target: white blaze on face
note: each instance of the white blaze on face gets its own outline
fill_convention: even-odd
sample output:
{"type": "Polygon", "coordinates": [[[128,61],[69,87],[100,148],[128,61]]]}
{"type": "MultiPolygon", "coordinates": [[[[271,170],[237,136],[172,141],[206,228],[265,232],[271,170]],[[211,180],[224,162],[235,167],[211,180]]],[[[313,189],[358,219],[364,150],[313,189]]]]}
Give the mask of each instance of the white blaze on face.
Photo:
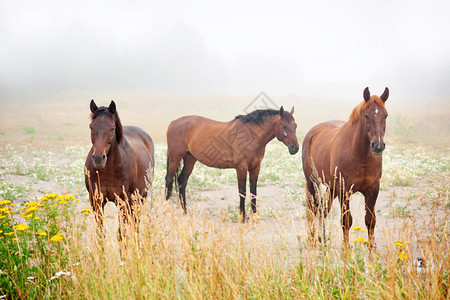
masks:
{"type": "Polygon", "coordinates": [[[378,109],[375,110],[375,116],[378,112],[378,109]]]}

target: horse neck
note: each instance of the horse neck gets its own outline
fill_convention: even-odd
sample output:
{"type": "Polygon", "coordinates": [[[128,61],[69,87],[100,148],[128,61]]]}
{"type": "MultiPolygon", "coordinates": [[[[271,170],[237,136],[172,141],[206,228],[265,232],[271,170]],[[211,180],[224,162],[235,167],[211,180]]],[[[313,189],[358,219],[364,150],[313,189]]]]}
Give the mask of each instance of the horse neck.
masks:
{"type": "Polygon", "coordinates": [[[261,146],[265,146],[268,143],[273,139],[275,138],[276,134],[277,117],[276,116],[269,119],[262,123],[258,124],[253,124],[251,125],[255,127],[254,132],[260,142],[261,146]]]}
{"type": "Polygon", "coordinates": [[[367,158],[371,157],[370,146],[370,142],[364,127],[362,120],[361,119],[351,124],[348,121],[341,129],[343,135],[349,136],[351,144],[350,148],[356,156],[360,157],[367,158]]]}
{"type": "Polygon", "coordinates": [[[128,141],[123,136],[120,143],[117,142],[117,140],[112,144],[108,154],[108,160],[109,160],[115,163],[109,165],[113,168],[114,168],[119,164],[121,164],[123,159],[121,150],[125,148],[129,147],[128,141]]]}

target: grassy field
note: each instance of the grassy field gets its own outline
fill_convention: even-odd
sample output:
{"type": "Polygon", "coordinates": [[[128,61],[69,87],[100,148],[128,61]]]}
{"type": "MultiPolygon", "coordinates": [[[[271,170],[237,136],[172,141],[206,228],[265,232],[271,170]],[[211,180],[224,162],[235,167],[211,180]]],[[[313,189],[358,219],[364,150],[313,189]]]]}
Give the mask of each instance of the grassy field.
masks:
{"type": "MultiPolygon", "coordinates": [[[[351,248],[343,250],[337,200],[326,223],[328,246],[309,247],[306,236],[304,181],[300,154],[291,157],[284,145],[276,141],[269,143],[261,168],[258,193],[258,211],[245,226],[238,223],[238,197],[235,171],[214,169],[197,164],[188,184],[188,215],[183,214],[174,197],[166,202],[163,196],[166,154],[164,132],[171,120],[185,114],[198,114],[225,120],[241,113],[245,97],[234,98],[221,108],[216,107],[225,97],[191,99],[172,97],[160,101],[156,98],[116,102],[123,123],[141,126],[154,137],[156,167],[152,195],[142,209],[140,237],[130,236],[120,245],[117,239],[117,208],[112,204],[107,204],[105,216],[106,238],[100,239],[96,236],[95,224],[84,185],[84,161],[90,146],[88,102],[3,103],[0,132],[0,294],[8,298],[73,298],[78,299],[167,298],[196,299],[327,298],[407,298],[448,299],[450,261],[449,257],[450,167],[450,104],[434,109],[439,101],[430,100],[425,110],[422,101],[403,110],[401,103],[393,103],[388,122],[381,189],[377,204],[376,250],[370,251],[365,244],[364,205],[361,195],[354,195],[351,202],[354,224],[350,234],[351,248]]],[[[316,101],[303,119],[297,98],[288,97],[281,100],[286,107],[296,104],[299,142],[312,124],[332,118],[346,119],[355,103],[342,104],[334,109],[323,110],[331,103],[316,101]]]]}

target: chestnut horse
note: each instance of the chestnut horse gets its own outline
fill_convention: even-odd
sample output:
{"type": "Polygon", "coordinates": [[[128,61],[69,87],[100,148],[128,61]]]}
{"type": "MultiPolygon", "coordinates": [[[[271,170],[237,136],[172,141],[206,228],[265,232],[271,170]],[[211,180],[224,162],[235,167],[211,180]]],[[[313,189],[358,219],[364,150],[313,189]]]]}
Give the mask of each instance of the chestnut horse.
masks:
{"type": "MultiPolygon", "coordinates": [[[[151,137],[142,129],[132,126],[122,126],[117,112],[115,102],[111,101],[109,107],[98,107],[92,99],[90,103],[91,117],[90,125],[92,146],[87,156],[85,164],[86,173],[85,178],[86,187],[89,193],[90,202],[97,222],[99,233],[102,233],[104,207],[108,201],[114,202],[119,208],[124,222],[128,222],[128,215],[133,218],[134,225],[138,226],[139,222],[134,201],[131,197],[144,201],[147,196],[147,186],[153,177],[154,161],[154,147],[151,137]],[[127,202],[125,207],[118,204],[118,197],[127,202]]],[[[119,224],[119,238],[121,238],[121,228],[119,224]]]]}
{"type": "Polygon", "coordinates": [[[247,173],[249,173],[251,206],[253,212],[256,213],[256,195],[258,175],[260,170],[260,165],[264,155],[266,144],[275,137],[286,145],[292,155],[298,152],[299,146],[295,131],[297,126],[293,117],[294,109],[287,113],[281,106],[280,110],[267,109],[254,111],[246,115],[239,115],[229,122],[220,122],[197,116],[184,116],[172,122],[168,127],[167,136],[168,151],[166,185],[166,200],[171,196],[174,177],[177,177],[180,201],[182,208],[186,213],[186,200],[185,191],[188,179],[197,160],[210,167],[221,168],[236,168],[240,201],[240,213],[243,223],[246,219],[245,214],[246,182],[247,173]],[[178,177],[176,173],[182,159],[183,167],[178,177]]]}
{"type": "Polygon", "coordinates": [[[302,147],[302,155],[303,169],[307,184],[307,218],[311,240],[315,238],[316,230],[313,219],[319,213],[318,208],[322,205],[317,188],[319,183],[326,185],[330,196],[324,210],[324,218],[330,210],[333,199],[337,196],[339,197],[341,212],[341,221],[345,247],[349,243],[349,230],[352,224],[352,218],[349,208],[349,196],[355,192],[361,192],[365,199],[365,223],[367,227],[370,245],[374,247],[374,228],[376,223],[375,210],[375,205],[379,191],[380,180],[382,173],[382,154],[385,147],[384,138],[386,123],[386,119],[388,115],[385,104],[390,92],[387,87],[381,96],[371,95],[367,87],[363,93],[364,101],[354,108],[348,121],[330,121],[318,124],[307,133],[304,139],[302,147]]]}

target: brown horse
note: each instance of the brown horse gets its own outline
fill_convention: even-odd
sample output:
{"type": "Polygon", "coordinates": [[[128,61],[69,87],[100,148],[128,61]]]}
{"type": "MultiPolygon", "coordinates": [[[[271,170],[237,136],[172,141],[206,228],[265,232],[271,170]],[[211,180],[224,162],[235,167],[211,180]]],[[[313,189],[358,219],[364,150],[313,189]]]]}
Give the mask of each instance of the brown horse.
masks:
{"type": "Polygon", "coordinates": [[[181,206],[186,213],[186,202],[185,191],[188,179],[197,160],[208,166],[218,168],[235,168],[237,173],[240,202],[240,214],[244,223],[246,219],[245,214],[246,184],[247,172],[249,173],[252,212],[256,213],[256,197],[257,181],[261,162],[264,156],[266,144],[276,137],[286,145],[292,155],[298,152],[299,146],[295,132],[297,125],[293,117],[294,107],[289,114],[281,106],[280,110],[267,109],[254,111],[246,115],[238,115],[234,120],[227,122],[220,122],[197,116],[184,116],[172,122],[168,127],[167,136],[168,151],[166,185],[166,200],[171,196],[173,181],[180,163],[183,158],[183,168],[177,179],[181,206]]]}
{"type": "MultiPolygon", "coordinates": [[[[147,197],[147,185],[153,176],[154,160],[154,147],[151,137],[142,129],[132,126],[122,126],[117,112],[115,102],[111,101],[109,107],[98,107],[92,99],[90,103],[91,117],[90,125],[92,146],[87,156],[85,164],[86,171],[85,182],[89,193],[90,201],[97,223],[99,232],[102,232],[104,207],[108,201],[115,202],[121,212],[123,221],[128,222],[127,215],[131,216],[137,227],[139,222],[132,196],[142,201],[147,197]],[[128,202],[126,206],[118,205],[118,198],[128,202]]],[[[119,225],[119,237],[121,237],[121,229],[119,225]]]]}
{"type": "Polygon", "coordinates": [[[365,223],[367,227],[370,245],[374,246],[374,229],[376,221],[375,212],[375,205],[379,191],[380,179],[382,172],[382,155],[385,145],[383,141],[388,113],[385,107],[385,103],[390,93],[387,87],[381,96],[371,95],[367,87],[363,94],[364,101],[353,109],[348,122],[338,121],[331,121],[319,124],[312,128],[305,136],[302,147],[302,154],[303,168],[307,184],[307,217],[310,233],[310,238],[314,240],[316,230],[313,219],[319,212],[319,208],[322,204],[317,189],[319,183],[326,185],[330,196],[324,210],[324,218],[330,210],[333,199],[338,196],[340,201],[341,215],[341,223],[343,230],[344,244],[348,246],[349,230],[352,224],[352,218],[349,208],[349,196],[355,192],[361,192],[365,198],[365,223]]]}

